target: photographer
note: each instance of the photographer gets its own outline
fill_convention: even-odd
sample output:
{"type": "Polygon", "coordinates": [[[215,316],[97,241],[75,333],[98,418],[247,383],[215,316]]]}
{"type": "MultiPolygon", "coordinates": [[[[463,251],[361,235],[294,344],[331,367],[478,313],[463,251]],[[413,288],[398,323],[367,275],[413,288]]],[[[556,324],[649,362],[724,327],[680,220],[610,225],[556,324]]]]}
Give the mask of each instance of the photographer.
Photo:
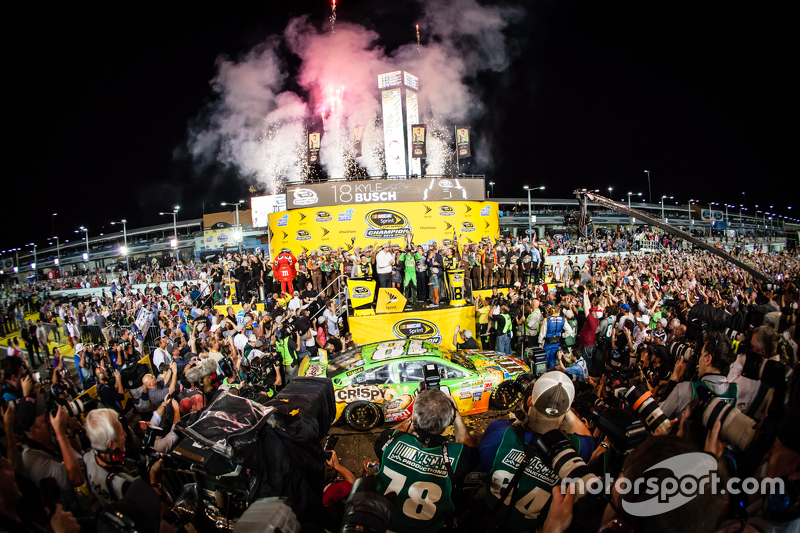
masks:
{"type": "Polygon", "coordinates": [[[73,487],[83,484],[84,480],[80,464],[80,445],[76,437],[74,427],[76,420],[69,417],[64,407],[58,407],[54,416],[47,412],[44,396],[35,397],[27,396],[16,403],[16,416],[23,434],[22,443],[22,462],[29,477],[39,488],[42,479],[53,478],[63,492],[73,487]],[[67,428],[70,424],[74,428],[67,428]]]}
{"type": "MultiPolygon", "coordinates": [[[[109,409],[95,409],[86,415],[85,430],[91,444],[91,450],[84,454],[84,461],[90,486],[95,495],[107,506],[121,499],[135,478],[124,466],[125,456],[125,432],[116,412],[109,409]]],[[[163,468],[163,462],[159,460],[151,465],[149,472],[150,484],[157,488],[163,468]]]]}
{"type": "Polygon", "coordinates": [[[758,359],[765,359],[777,361],[781,358],[776,353],[780,336],[769,326],[762,326],[755,329],[750,340],[750,349],[743,354],[738,355],[737,359],[731,366],[727,378],[728,383],[735,383],[738,389],[737,407],[753,419],[761,419],[763,414],[770,399],[769,394],[771,387],[759,380],[753,380],[742,375],[745,362],[748,354],[756,355],[758,359]]]}
{"type": "MultiPolygon", "coordinates": [[[[542,527],[550,505],[550,494],[559,482],[558,474],[552,470],[552,466],[539,457],[538,453],[528,454],[531,445],[544,434],[560,428],[568,413],[574,396],[574,386],[566,374],[556,371],[546,373],[536,381],[526,402],[528,419],[521,425],[512,425],[508,420],[496,420],[489,424],[480,441],[481,470],[488,470],[491,480],[489,488],[485,494],[487,507],[493,511],[500,530],[518,532],[536,531],[542,527]],[[501,497],[512,478],[518,480],[512,494],[507,492],[510,498],[500,503],[501,497]],[[529,460],[525,465],[522,461],[523,455],[529,460]],[[519,505],[524,497],[528,505],[519,505]],[[508,457],[514,457],[508,465],[508,457]],[[533,501],[528,499],[533,494],[533,501]]],[[[574,433],[569,438],[574,449],[579,450],[582,439],[574,433]]],[[[574,416],[576,425],[580,420],[574,416]]]]}
{"type": "Polygon", "coordinates": [[[701,353],[698,359],[698,376],[701,381],[679,382],[688,364],[683,358],[679,358],[676,362],[673,373],[665,391],[666,399],[659,404],[663,412],[668,418],[673,418],[682,414],[691,400],[697,397],[697,387],[704,387],[710,390],[713,394],[727,403],[735,405],[737,401],[737,384],[728,382],[726,376],[729,369],[728,359],[730,350],[727,338],[720,334],[711,334],[703,344],[701,353]]]}
{"type": "Polygon", "coordinates": [[[394,517],[388,528],[394,532],[438,531],[455,511],[451,495],[454,488],[460,484],[479,460],[474,441],[455,406],[453,399],[439,390],[428,389],[420,392],[415,401],[411,420],[403,423],[395,429],[384,430],[374,444],[375,453],[379,458],[380,467],[376,475],[376,487],[379,494],[393,492],[397,494],[394,517]],[[449,443],[441,434],[452,423],[454,427],[455,443],[449,443]],[[409,465],[404,457],[416,457],[422,460],[409,465]]]}
{"type": "Polygon", "coordinates": [[[473,349],[477,349],[477,344],[470,330],[462,330],[459,324],[456,328],[453,339],[453,344],[457,350],[473,349]]]}
{"type": "MultiPolygon", "coordinates": [[[[686,503],[663,512],[646,516],[631,516],[624,511],[623,500],[632,506],[641,505],[642,494],[632,490],[620,495],[617,489],[619,480],[613,486],[598,532],[620,531],[655,532],[680,531],[684,533],[712,533],[725,515],[727,498],[710,490],[696,489],[688,497],[686,503]]],[[[672,473],[669,469],[658,468],[658,464],[683,455],[693,454],[700,455],[699,450],[687,440],[673,436],[659,436],[648,439],[633,450],[625,460],[620,478],[625,478],[628,487],[649,486],[662,486],[667,479],[665,472],[672,473]]],[[[573,495],[562,492],[562,487],[558,486],[552,490],[552,503],[542,529],[543,533],[561,533],[567,530],[573,521],[573,495]]],[[[584,523],[587,517],[581,514],[584,523]]]]}
{"type": "Polygon", "coordinates": [[[153,410],[155,406],[160,405],[168,395],[173,394],[177,388],[177,382],[178,378],[177,365],[173,362],[168,370],[164,375],[157,378],[151,374],[145,374],[142,378],[142,386],[129,390],[133,399],[136,411],[140,413],[147,413],[153,410]],[[168,387],[164,387],[165,383],[169,383],[168,387]]]}
{"type": "Polygon", "coordinates": [[[2,389],[2,398],[7,402],[13,402],[20,399],[28,394],[33,388],[33,381],[31,375],[25,375],[25,368],[21,360],[17,358],[8,357],[1,362],[4,377],[4,381],[2,389]]]}

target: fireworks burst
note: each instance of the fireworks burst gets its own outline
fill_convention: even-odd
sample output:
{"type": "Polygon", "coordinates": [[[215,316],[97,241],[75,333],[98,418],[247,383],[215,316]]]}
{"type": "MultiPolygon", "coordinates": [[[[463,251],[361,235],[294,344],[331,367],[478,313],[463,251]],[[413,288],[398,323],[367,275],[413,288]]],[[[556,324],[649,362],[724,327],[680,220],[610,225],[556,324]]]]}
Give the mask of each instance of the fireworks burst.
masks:
{"type": "Polygon", "coordinates": [[[427,175],[446,175],[453,171],[453,159],[455,151],[451,146],[452,138],[450,129],[443,126],[436,116],[431,112],[427,120],[429,131],[426,144],[427,157],[425,161],[425,171],[427,175]]]}
{"type": "Polygon", "coordinates": [[[331,35],[332,37],[335,33],[336,13],[336,0],[332,0],[331,7],[331,15],[329,21],[330,19],[331,27],[331,35]]]}
{"type": "Polygon", "coordinates": [[[421,58],[422,53],[421,50],[421,41],[420,37],[419,24],[417,24],[416,26],[416,30],[417,48],[418,54],[421,58]]]}

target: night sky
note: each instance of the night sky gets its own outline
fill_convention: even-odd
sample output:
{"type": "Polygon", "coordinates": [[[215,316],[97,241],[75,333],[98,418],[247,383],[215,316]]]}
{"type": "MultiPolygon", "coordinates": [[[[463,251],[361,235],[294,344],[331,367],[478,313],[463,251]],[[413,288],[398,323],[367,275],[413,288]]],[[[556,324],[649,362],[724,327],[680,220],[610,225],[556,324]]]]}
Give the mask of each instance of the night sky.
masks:
{"type": "MultiPolygon", "coordinates": [[[[504,73],[483,73],[468,81],[486,106],[484,116],[472,122],[474,136],[492,147],[493,163],[489,169],[470,165],[466,171],[487,174],[498,197],[523,196],[522,184],[545,185],[549,197],[570,197],[575,187],[605,190],[613,185],[617,201],[627,190],[648,194],[644,169],[651,170],[653,200],[671,194],[683,203],[689,198],[740,204],[746,190],[746,205],[775,205],[774,213],[790,214],[795,190],[798,147],[798,83],[796,15],[789,2],[724,2],[534,1],[505,2],[524,8],[524,15],[506,30],[513,61],[504,73]]],[[[109,221],[127,218],[130,228],[171,221],[156,214],[180,203],[182,218],[198,217],[223,201],[249,197],[247,183],[236,170],[219,166],[198,171],[185,154],[188,127],[214,96],[210,86],[218,55],[236,57],[271,35],[281,32],[290,18],[307,13],[317,26],[330,14],[327,1],[168,3],[38,4],[16,4],[6,12],[6,73],[7,158],[5,226],[0,250],[34,241],[41,247],[52,233],[52,213],[56,212],[56,234],[70,240],[79,224],[88,226],[91,236],[112,231],[109,221]]],[[[387,51],[414,39],[413,26],[421,11],[414,1],[339,0],[338,17],[377,30],[387,51]]]]}

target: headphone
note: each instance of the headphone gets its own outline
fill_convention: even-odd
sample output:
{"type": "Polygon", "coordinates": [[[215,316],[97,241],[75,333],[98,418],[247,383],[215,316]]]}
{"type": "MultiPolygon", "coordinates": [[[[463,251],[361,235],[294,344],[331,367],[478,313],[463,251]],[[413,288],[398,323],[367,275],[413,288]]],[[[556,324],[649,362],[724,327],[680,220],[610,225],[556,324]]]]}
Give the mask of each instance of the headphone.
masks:
{"type": "Polygon", "coordinates": [[[120,465],[124,462],[125,456],[125,452],[121,450],[117,449],[113,450],[107,449],[101,450],[94,449],[95,455],[104,455],[109,457],[108,462],[116,466],[120,465]]]}

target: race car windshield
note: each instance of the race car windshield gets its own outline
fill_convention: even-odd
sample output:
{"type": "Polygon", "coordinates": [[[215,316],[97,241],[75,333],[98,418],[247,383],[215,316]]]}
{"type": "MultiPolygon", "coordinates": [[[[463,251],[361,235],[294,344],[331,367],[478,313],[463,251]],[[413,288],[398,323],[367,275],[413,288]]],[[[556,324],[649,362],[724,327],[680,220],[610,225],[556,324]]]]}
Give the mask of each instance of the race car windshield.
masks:
{"type": "Polygon", "coordinates": [[[364,363],[361,346],[345,351],[340,355],[328,361],[328,366],[329,370],[339,371],[352,369],[363,365],[364,363]]]}
{"type": "Polygon", "coordinates": [[[462,352],[458,351],[451,351],[450,354],[452,362],[457,364],[462,367],[463,367],[472,372],[477,372],[476,368],[472,361],[462,352]]]}

